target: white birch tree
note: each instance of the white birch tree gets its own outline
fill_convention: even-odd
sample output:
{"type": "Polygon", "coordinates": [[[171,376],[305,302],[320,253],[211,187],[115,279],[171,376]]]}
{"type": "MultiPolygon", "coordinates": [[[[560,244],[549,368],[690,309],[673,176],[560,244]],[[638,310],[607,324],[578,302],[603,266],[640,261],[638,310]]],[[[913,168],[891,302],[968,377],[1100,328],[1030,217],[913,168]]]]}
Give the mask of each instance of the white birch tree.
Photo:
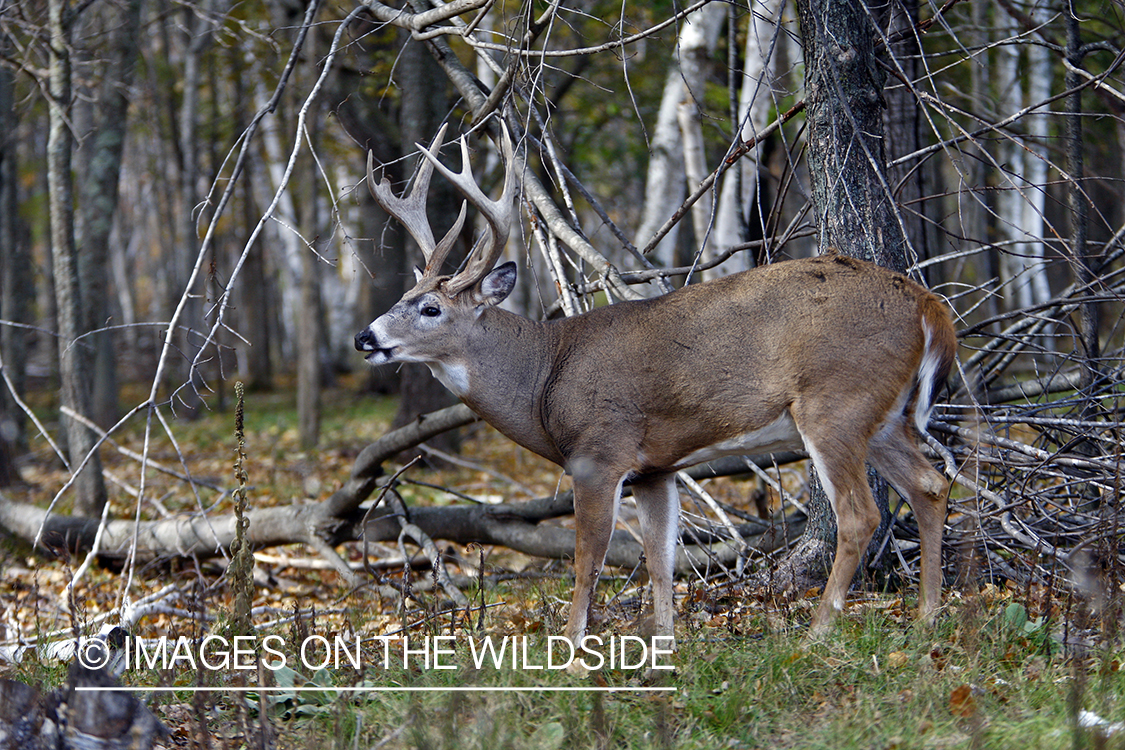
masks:
{"type": "MultiPolygon", "coordinates": [[[[737,138],[743,142],[752,140],[762,133],[776,104],[775,91],[772,84],[774,56],[777,46],[787,41],[777,21],[785,0],[763,0],[753,4],[747,19],[746,41],[739,101],[737,138]]],[[[722,182],[711,241],[703,246],[702,262],[707,263],[746,239],[755,201],[759,200],[759,172],[762,143],[755,143],[754,147],[726,172],[722,182]]],[[[702,278],[706,279],[751,267],[744,261],[739,263],[729,263],[704,271],[702,278]]]]}
{"type": "MultiPolygon", "coordinates": [[[[702,148],[702,136],[698,110],[695,104],[703,95],[704,62],[713,52],[726,15],[726,5],[712,3],[688,15],[680,31],[649,148],[651,155],[646,179],[645,200],[641,222],[636,233],[638,246],[646,245],[680,205],[687,191],[684,180],[696,186],[702,179],[698,153],[702,148]],[[685,148],[691,146],[695,168],[690,175],[685,164],[685,148]],[[683,106],[688,109],[681,115],[683,106]]],[[[675,266],[675,250],[678,240],[678,227],[674,227],[661,239],[654,252],[654,260],[658,265],[675,266]]],[[[700,201],[697,205],[704,204],[692,217],[706,221],[710,214],[710,201],[700,201]]]]}

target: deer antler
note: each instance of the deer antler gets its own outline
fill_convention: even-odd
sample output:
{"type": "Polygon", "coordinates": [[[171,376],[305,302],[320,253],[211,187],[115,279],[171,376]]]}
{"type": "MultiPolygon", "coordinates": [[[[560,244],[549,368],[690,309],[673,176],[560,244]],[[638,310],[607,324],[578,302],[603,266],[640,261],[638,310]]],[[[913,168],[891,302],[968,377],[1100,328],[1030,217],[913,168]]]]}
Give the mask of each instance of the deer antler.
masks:
{"type": "Polygon", "coordinates": [[[443,124],[429,149],[422,148],[423,159],[415,177],[414,184],[408,195],[402,198],[395,196],[386,176],[377,184],[374,179],[373,155],[369,151],[367,165],[367,182],[372,195],[387,213],[399,221],[407,230],[419,246],[426,260],[424,276],[437,276],[462,227],[466,216],[466,206],[463,202],[459,217],[440,243],[436,243],[425,210],[427,193],[434,165],[439,163],[436,158],[447,126],[443,124]]]}
{"type": "Polygon", "coordinates": [[[506,167],[503,191],[498,201],[491,201],[483,192],[473,177],[466,137],[461,138],[462,160],[462,170],[456,174],[439,162],[434,151],[423,150],[422,154],[427,160],[431,168],[436,168],[459,189],[469,202],[481,212],[488,225],[488,232],[480,238],[471,251],[466,267],[447,282],[445,287],[448,294],[455,295],[479,282],[493,267],[503,250],[509,234],[515,186],[513,145],[506,125],[502,123],[502,147],[506,167]]]}

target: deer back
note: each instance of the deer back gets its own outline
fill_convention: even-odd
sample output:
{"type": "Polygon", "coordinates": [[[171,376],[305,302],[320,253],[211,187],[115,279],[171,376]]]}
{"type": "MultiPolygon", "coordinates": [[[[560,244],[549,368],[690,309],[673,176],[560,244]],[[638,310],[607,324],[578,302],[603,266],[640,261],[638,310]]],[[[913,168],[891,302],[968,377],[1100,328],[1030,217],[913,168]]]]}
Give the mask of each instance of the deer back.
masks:
{"type": "MultiPolygon", "coordinates": [[[[710,446],[770,427],[797,398],[826,401],[867,400],[878,413],[887,413],[896,401],[909,398],[927,346],[927,329],[944,337],[934,356],[933,374],[943,381],[952,360],[952,330],[945,307],[933,294],[897,273],[844,256],[834,255],[780,263],[688,287],[655,299],[620,303],[553,324],[561,330],[541,409],[546,430],[562,455],[628,453],[642,457],[641,472],[684,466],[683,459],[710,446]]],[[[777,446],[799,446],[790,430],[782,430],[777,446]]],[[[766,434],[761,445],[773,445],[766,434]]]]}

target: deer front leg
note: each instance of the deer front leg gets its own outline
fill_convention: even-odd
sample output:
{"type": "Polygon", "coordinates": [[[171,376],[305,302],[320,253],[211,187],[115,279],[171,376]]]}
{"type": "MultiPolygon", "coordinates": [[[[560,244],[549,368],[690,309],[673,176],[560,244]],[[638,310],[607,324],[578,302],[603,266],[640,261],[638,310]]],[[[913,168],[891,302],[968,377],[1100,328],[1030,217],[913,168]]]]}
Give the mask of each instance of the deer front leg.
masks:
{"type": "Polygon", "coordinates": [[[615,525],[623,475],[612,477],[593,465],[584,466],[580,464],[572,468],[574,491],[576,542],[574,563],[576,580],[565,635],[577,648],[586,633],[588,618],[594,592],[615,525]]]}
{"type": "MultiPolygon", "coordinates": [[[[652,582],[655,626],[655,636],[674,638],[674,605],[672,579],[674,570],[675,550],[678,529],[679,501],[675,483],[675,475],[667,474],[637,480],[632,484],[642,531],[647,569],[652,582]]],[[[662,643],[662,647],[674,646],[674,641],[662,643]]]]}

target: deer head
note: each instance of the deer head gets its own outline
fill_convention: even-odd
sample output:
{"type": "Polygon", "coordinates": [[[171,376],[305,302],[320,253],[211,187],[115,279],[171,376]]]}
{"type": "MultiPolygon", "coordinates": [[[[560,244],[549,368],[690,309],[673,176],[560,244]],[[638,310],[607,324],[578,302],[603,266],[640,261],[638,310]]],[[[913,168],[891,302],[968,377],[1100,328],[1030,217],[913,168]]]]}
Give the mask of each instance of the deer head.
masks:
{"type": "MultiPolygon", "coordinates": [[[[508,239],[515,191],[513,146],[506,127],[502,127],[501,143],[506,166],[503,191],[498,201],[489,199],[476,183],[472,171],[467,139],[461,138],[462,168],[457,174],[440,162],[438,155],[446,129],[444,124],[428,149],[419,146],[423,159],[409,194],[402,198],[395,196],[387,178],[376,183],[370,152],[368,158],[368,186],[376,201],[406,228],[420,248],[425,258],[425,267],[416,270],[416,285],[389,311],[356,336],[356,348],[368,352],[367,360],[373,364],[396,362],[425,362],[431,364],[448,360],[452,353],[448,345],[476,319],[485,307],[496,305],[508,296],[515,283],[515,266],[509,263],[492,270],[508,239]],[[435,241],[425,210],[427,191],[435,168],[454,184],[485,219],[487,229],[470,251],[463,269],[451,276],[442,275],[442,267],[460,232],[466,216],[466,202],[452,227],[439,242],[435,241]]],[[[444,372],[434,372],[445,381],[444,372]]]]}

